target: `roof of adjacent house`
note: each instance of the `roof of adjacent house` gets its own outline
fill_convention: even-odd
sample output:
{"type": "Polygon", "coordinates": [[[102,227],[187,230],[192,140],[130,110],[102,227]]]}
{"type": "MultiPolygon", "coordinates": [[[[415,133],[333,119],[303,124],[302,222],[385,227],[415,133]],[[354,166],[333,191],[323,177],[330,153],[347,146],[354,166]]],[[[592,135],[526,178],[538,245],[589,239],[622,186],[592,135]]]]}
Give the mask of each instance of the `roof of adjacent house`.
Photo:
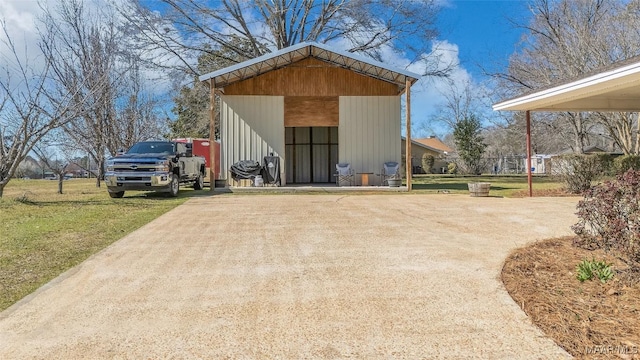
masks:
{"type": "MultiPolygon", "coordinates": [[[[587,146],[583,147],[583,153],[586,154],[602,153],[615,155],[622,154],[621,152],[612,152],[608,151],[601,147],[596,145],[589,145],[591,146],[587,146]]],[[[574,149],[569,148],[559,152],[560,155],[571,154],[575,153],[574,149]]]]}
{"type": "Polygon", "coordinates": [[[633,57],[628,59],[612,64],[580,77],[564,81],[548,87],[525,93],[519,96],[493,105],[493,110],[514,110],[561,111],[640,111],[640,57],[633,57]]]}
{"type": "Polygon", "coordinates": [[[326,45],[313,42],[301,43],[222,69],[200,76],[200,81],[214,80],[216,87],[223,87],[227,85],[263,74],[267,72],[279,69],[306,58],[311,57],[348,69],[357,73],[395,84],[402,90],[406,87],[406,82],[415,83],[421,76],[406,70],[398,69],[360,55],[332,48],[326,45]]]}
{"type": "MultiPolygon", "coordinates": [[[[449,148],[449,150],[444,150],[419,141],[420,140],[425,140],[423,139],[412,139],[411,141],[412,145],[415,145],[438,153],[445,154],[449,152],[454,151],[449,148]]],[[[406,139],[403,135],[401,138],[402,141],[406,141],[406,139]]],[[[446,147],[446,145],[442,144],[443,145],[446,147]]]]}
{"type": "Polygon", "coordinates": [[[434,136],[427,138],[420,138],[412,139],[412,141],[415,141],[419,143],[442,152],[450,153],[454,151],[453,149],[452,149],[441,141],[441,140],[434,136]]]}

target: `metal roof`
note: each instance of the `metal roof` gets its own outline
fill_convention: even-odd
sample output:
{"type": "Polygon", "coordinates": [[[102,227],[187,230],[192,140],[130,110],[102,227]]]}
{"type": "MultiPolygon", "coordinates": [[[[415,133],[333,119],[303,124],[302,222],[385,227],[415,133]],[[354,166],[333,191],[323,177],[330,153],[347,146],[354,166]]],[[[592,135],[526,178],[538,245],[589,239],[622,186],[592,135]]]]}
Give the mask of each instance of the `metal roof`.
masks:
{"type": "Polygon", "coordinates": [[[569,111],[640,111],[640,58],[635,57],[609,66],[584,77],[530,93],[492,105],[494,110],[569,111]]]}
{"type": "Polygon", "coordinates": [[[398,85],[401,90],[405,88],[407,79],[413,84],[422,76],[408,71],[393,68],[383,63],[372,60],[356,54],[334,49],[323,44],[306,42],[301,43],[219,70],[200,76],[198,80],[203,81],[214,79],[216,87],[222,87],[275,70],[282,68],[305,58],[311,57],[328,62],[361,74],[398,85]]]}

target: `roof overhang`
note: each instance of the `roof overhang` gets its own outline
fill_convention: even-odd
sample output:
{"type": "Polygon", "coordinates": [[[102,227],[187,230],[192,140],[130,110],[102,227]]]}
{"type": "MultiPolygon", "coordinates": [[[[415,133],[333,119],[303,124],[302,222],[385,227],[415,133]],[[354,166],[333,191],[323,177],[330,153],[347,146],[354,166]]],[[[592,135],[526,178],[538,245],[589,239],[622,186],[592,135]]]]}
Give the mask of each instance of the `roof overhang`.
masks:
{"type": "Polygon", "coordinates": [[[631,63],[576,80],[501,102],[493,105],[494,110],[546,111],[640,111],[640,60],[631,63]]]}
{"type": "Polygon", "coordinates": [[[282,68],[308,57],[312,57],[361,74],[398,85],[401,91],[406,87],[406,82],[414,83],[419,79],[420,75],[404,70],[392,68],[387,65],[362,56],[344,51],[333,49],[323,44],[315,43],[300,43],[229,67],[206,74],[199,77],[199,81],[208,81],[213,79],[217,88],[260,75],[264,73],[282,68]]]}

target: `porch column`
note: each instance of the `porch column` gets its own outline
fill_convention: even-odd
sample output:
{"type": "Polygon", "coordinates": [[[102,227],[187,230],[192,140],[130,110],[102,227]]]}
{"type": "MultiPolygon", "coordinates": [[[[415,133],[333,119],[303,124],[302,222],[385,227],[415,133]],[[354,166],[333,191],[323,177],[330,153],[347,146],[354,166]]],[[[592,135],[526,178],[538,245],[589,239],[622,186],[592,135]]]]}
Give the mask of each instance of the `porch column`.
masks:
{"type": "Polygon", "coordinates": [[[406,152],[406,180],[408,192],[412,190],[412,179],[411,138],[411,117],[410,102],[411,98],[410,94],[411,82],[408,78],[406,81],[405,93],[406,99],[406,152]]]}
{"type": "Polygon", "coordinates": [[[210,108],[209,141],[209,146],[210,168],[209,172],[210,184],[210,190],[211,192],[215,191],[215,176],[216,178],[215,170],[217,165],[215,135],[215,114],[216,110],[215,95],[215,80],[211,77],[210,82],[210,108]]]}
{"type": "Polygon", "coordinates": [[[532,197],[532,174],[531,167],[532,169],[531,158],[532,154],[531,153],[531,125],[530,127],[531,120],[530,115],[530,111],[526,111],[526,136],[527,158],[527,169],[528,179],[529,197],[532,197]]]}

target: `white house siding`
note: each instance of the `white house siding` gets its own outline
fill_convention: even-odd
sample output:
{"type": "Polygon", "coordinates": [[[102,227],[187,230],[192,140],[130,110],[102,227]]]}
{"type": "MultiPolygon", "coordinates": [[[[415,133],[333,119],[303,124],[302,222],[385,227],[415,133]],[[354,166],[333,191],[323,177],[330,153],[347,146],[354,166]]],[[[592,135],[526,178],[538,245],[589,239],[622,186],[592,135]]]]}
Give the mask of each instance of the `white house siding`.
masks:
{"type": "MultiPolygon", "coordinates": [[[[400,103],[400,96],[346,96],[339,99],[339,161],[350,163],[355,172],[367,172],[379,174],[385,162],[392,161],[401,162],[400,103]]],[[[379,180],[375,176],[370,178],[369,182],[375,182],[379,180]]],[[[358,184],[361,176],[356,176],[358,184]]]]}
{"type": "Polygon", "coordinates": [[[284,171],[284,161],[283,157],[285,153],[284,132],[284,96],[250,96],[222,95],[221,100],[221,154],[220,158],[222,178],[226,178],[228,185],[232,182],[229,170],[232,164],[241,160],[254,160],[262,163],[263,157],[272,154],[280,157],[282,183],[285,184],[284,171]]]}

